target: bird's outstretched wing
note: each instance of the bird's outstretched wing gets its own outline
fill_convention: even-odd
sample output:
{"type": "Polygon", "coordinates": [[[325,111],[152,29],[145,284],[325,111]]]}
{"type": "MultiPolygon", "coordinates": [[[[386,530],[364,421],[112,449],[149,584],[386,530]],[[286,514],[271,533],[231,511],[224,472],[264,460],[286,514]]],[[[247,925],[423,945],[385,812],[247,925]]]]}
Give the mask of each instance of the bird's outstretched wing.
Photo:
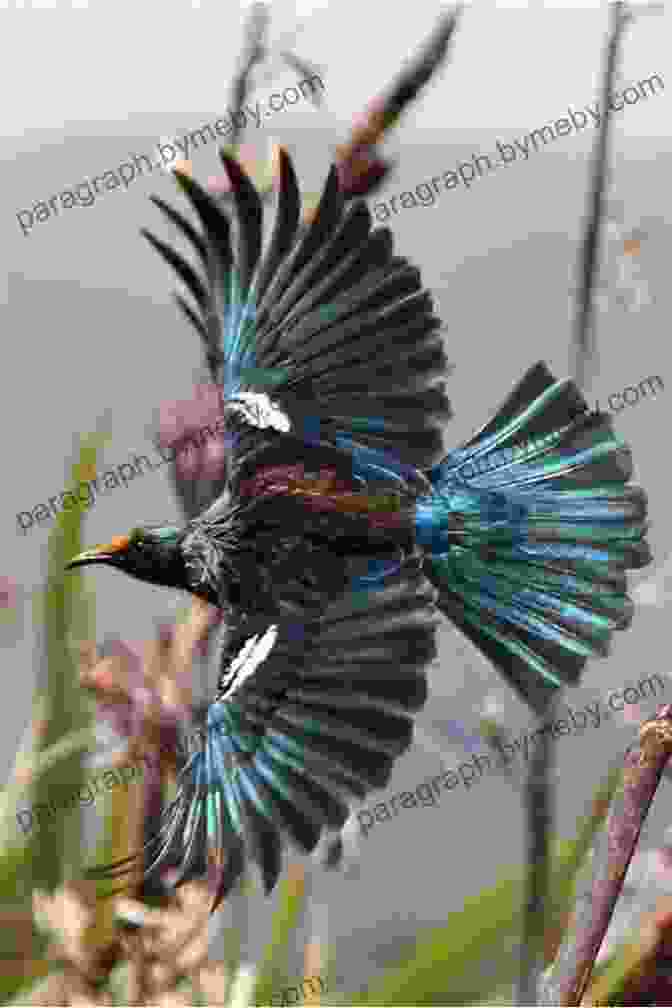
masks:
{"type": "Polygon", "coordinates": [[[448,368],[430,293],[422,287],[419,270],[394,253],[390,229],[372,226],[371,213],[362,201],[345,205],[334,167],[329,174],[316,215],[308,227],[300,225],[300,195],[291,159],[280,147],[278,207],[267,247],[262,256],[263,207],[257,191],[236,161],[220,153],[232,185],[233,200],[231,217],[191,177],[175,174],[197,214],[200,230],[157,197],[153,201],[176,223],[197,254],[200,270],[149,232],[144,232],[155,248],[173,266],[193,297],[193,305],[178,295],[178,303],[200,335],[213,379],[222,384],[225,407],[231,418],[231,481],[243,460],[280,434],[299,442],[333,446],[352,456],[358,473],[366,479],[436,462],[442,445],[441,426],[452,414],[443,387],[435,382],[448,368]]]}
{"type": "Polygon", "coordinates": [[[248,858],[259,864],[267,892],[274,887],[282,867],[281,849],[288,843],[303,852],[313,851],[324,829],[340,829],[349,816],[349,803],[388,783],[394,760],[412,743],[412,715],[424,704],[427,692],[425,668],[435,655],[435,590],[423,574],[421,554],[408,556],[400,569],[384,575],[373,565],[354,591],[326,604],[321,618],[304,623],[264,624],[262,620],[248,627],[248,638],[228,642],[222,678],[232,677],[236,685],[209,705],[202,745],[180,773],[176,798],[166,810],[153,840],[139,856],[91,873],[97,878],[120,878],[142,859],[148,875],[176,868],[174,883],[208,872],[214,880],[214,906],[225,897],[240,876],[248,858]]]}

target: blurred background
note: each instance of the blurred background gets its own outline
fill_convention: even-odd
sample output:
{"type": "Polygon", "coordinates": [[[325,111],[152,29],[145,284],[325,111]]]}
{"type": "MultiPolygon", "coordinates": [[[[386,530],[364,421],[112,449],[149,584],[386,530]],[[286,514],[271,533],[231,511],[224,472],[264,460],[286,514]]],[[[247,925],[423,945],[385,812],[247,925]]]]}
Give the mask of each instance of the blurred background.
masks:
{"type": "MultiPolygon", "coordinates": [[[[61,211],[23,236],[15,213],[154,147],[161,140],[217,120],[229,103],[228,87],[241,47],[245,8],[213,2],[133,5],[127,2],[24,5],[2,2],[0,80],[6,97],[0,130],[2,247],[0,299],[5,365],[0,371],[0,425],[5,434],[1,518],[4,575],[17,585],[21,625],[7,641],[0,732],[0,759],[7,778],[28,723],[39,664],[31,602],[45,575],[50,524],[20,534],[16,516],[65,489],[78,437],[105,419],[112,434],[104,448],[104,468],[153,451],[150,440],[162,402],[191,398],[201,350],[171,301],[172,276],[137,233],[142,225],[171,240],[149,194],[173,201],[175,182],[158,170],[85,206],[61,211]]],[[[455,368],[448,385],[455,415],[444,435],[450,448],[487,420],[529,364],[543,358],[559,376],[571,368],[570,290],[584,224],[594,128],[557,139],[528,158],[441,195],[434,205],[403,210],[389,219],[399,252],[419,265],[444,321],[447,353],[455,368]]],[[[658,671],[667,673],[665,563],[672,541],[667,515],[671,484],[665,447],[672,408],[672,352],[668,341],[670,230],[672,12],[638,20],[625,35],[618,87],[659,73],[667,89],[613,116],[611,194],[617,258],[632,229],[642,231],[637,277],[614,262],[597,318],[598,369],[586,396],[592,404],[656,374],[665,386],[618,413],[615,427],[633,445],[637,481],[649,489],[655,569],[638,575],[642,604],[629,634],[617,634],[610,659],[590,664],[581,687],[566,695],[574,709],[658,671]],[[646,283],[647,298],[636,310],[625,311],[619,285],[646,283]]],[[[519,790],[506,776],[491,774],[468,790],[443,791],[439,807],[410,809],[359,839],[356,872],[309,874],[311,920],[303,923],[287,964],[288,977],[304,975],[305,935],[318,935],[335,950],[335,989],[356,991],[411,947],[419,928],[444,923],[481,889],[521,869],[524,831],[519,790]]],[[[607,4],[481,3],[466,4],[450,56],[398,126],[388,146],[396,164],[370,206],[507,142],[598,100],[607,4]]],[[[317,193],[350,122],[430,33],[442,8],[433,0],[401,5],[281,0],[272,4],[271,38],[297,35],[293,46],[317,68],[325,84],[320,108],[304,100],[247,129],[243,139],[265,160],[272,140],[290,147],[304,189],[317,193]]],[[[430,671],[431,692],[413,749],[400,761],[382,801],[467,758],[455,721],[467,735],[477,734],[484,700],[496,701],[507,736],[527,730],[530,714],[454,630],[441,630],[439,659],[430,671]]],[[[570,838],[599,781],[633,735],[634,725],[615,715],[608,724],[558,743],[557,835],[570,838]]],[[[170,624],[186,600],[108,571],[87,575],[96,597],[96,638],[147,639],[157,625],[170,624]]],[[[140,522],[178,519],[179,508],[166,467],[100,499],[84,520],[83,542],[104,542],[140,522]]],[[[246,901],[245,958],[258,960],[272,935],[270,907],[256,890],[246,901]]],[[[641,846],[657,846],[672,818],[672,790],[665,784],[654,805],[641,846]]],[[[251,94],[259,102],[297,81],[293,69],[283,64],[251,94]]],[[[220,169],[214,142],[193,153],[193,172],[201,181],[220,169]]],[[[228,906],[211,936],[211,956],[220,955],[228,906]]],[[[652,698],[642,704],[642,717],[657,705],[652,698]]]]}

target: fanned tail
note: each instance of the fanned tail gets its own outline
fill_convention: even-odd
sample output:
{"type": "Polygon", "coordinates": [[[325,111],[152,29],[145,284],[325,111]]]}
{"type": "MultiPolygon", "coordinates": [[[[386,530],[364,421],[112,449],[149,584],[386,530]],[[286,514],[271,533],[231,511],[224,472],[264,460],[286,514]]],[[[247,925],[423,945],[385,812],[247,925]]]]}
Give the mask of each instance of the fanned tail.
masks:
{"type": "Polygon", "coordinates": [[[643,489],[628,484],[633,471],[630,448],[614,434],[609,416],[589,409],[571,379],[556,381],[542,362],[530,369],[493,418],[470,441],[450,453],[428,473],[434,493],[417,501],[416,534],[427,550],[426,573],[439,590],[438,607],[487,656],[528,703],[538,710],[551,689],[577,682],[588,658],[607,655],[612,632],[629,626],[633,607],[627,593],[626,570],[644,566],[652,559],[645,539],[647,503],[643,489]]]}

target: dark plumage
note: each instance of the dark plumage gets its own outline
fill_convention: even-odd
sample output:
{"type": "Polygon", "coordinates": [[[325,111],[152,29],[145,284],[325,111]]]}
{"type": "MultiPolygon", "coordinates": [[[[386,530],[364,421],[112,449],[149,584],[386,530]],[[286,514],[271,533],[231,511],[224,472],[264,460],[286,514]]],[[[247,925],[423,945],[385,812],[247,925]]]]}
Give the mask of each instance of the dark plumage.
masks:
{"type": "MultiPolygon", "coordinates": [[[[180,774],[179,789],[144,856],[150,875],[177,865],[182,879],[218,867],[216,903],[231,889],[249,857],[259,863],[268,890],[277,882],[285,839],[309,852],[325,829],[340,829],[348,815],[348,802],[388,783],[394,761],[411,743],[413,715],[427,699],[426,668],[434,656],[438,608],[474,642],[531,705],[537,707],[549,689],[576,681],[588,657],[605,654],[612,631],[627,626],[631,615],[624,570],[647,563],[644,493],[627,485],[631,472],[630,451],[614,436],[608,416],[590,413],[572,381],[555,381],[544,364],[533,366],[491,421],[469,441],[443,458],[441,429],[451,412],[440,377],[447,372],[439,322],[416,267],[394,254],[391,231],[373,227],[364,203],[345,205],[332,169],[311,226],[301,230],[298,184],[288,156],[280,150],[280,192],[275,227],[262,257],[262,203],[240,166],[223,154],[235,198],[233,222],[193,179],[177,176],[201,223],[200,232],[160,201],[155,201],[181,228],[200,260],[200,273],[155,237],[148,238],[186,283],[196,305],[180,304],[201,338],[214,380],[220,383],[232,441],[226,492],[182,529],[146,529],[82,555],[70,565],[105,562],[144,580],[184,589],[228,610],[217,696],[209,708],[203,744],[180,774]]],[[[107,878],[125,874],[135,862],[131,859],[92,873],[107,878]]]]}

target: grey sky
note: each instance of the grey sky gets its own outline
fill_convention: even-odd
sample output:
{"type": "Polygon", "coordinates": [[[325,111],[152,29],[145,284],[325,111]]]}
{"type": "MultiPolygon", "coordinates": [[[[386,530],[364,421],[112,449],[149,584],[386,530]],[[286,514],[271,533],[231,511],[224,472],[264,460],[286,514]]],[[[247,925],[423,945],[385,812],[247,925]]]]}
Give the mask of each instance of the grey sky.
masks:
{"type": "MultiPolygon", "coordinates": [[[[77,124],[104,123],[110,132],[160,134],[208,119],[220,110],[232,59],[239,50],[241,19],[235,5],[215,0],[176,0],[168,4],[92,0],[72,6],[57,0],[21,5],[2,3],[3,58],[0,67],[3,94],[14,97],[3,109],[1,134],[16,137],[34,130],[74,129],[77,124]]],[[[480,3],[467,4],[449,77],[439,78],[413,117],[416,129],[530,129],[559,114],[570,103],[582,105],[591,98],[597,83],[597,54],[607,21],[606,3],[480,3]]],[[[415,0],[411,6],[341,0],[316,10],[305,25],[299,50],[327,66],[329,112],[344,122],[397,70],[401,61],[429,31],[441,7],[436,0],[415,0]]],[[[623,71],[627,79],[668,72],[672,61],[672,10],[640,20],[629,32],[623,71]]],[[[655,105],[642,105],[621,127],[632,135],[659,135],[661,118],[655,105]]],[[[292,0],[282,0],[274,6],[274,33],[290,31],[297,19],[292,0]]],[[[319,114],[307,106],[298,114],[306,119],[319,114]]],[[[303,0],[303,11],[313,0],[303,0]]]]}

